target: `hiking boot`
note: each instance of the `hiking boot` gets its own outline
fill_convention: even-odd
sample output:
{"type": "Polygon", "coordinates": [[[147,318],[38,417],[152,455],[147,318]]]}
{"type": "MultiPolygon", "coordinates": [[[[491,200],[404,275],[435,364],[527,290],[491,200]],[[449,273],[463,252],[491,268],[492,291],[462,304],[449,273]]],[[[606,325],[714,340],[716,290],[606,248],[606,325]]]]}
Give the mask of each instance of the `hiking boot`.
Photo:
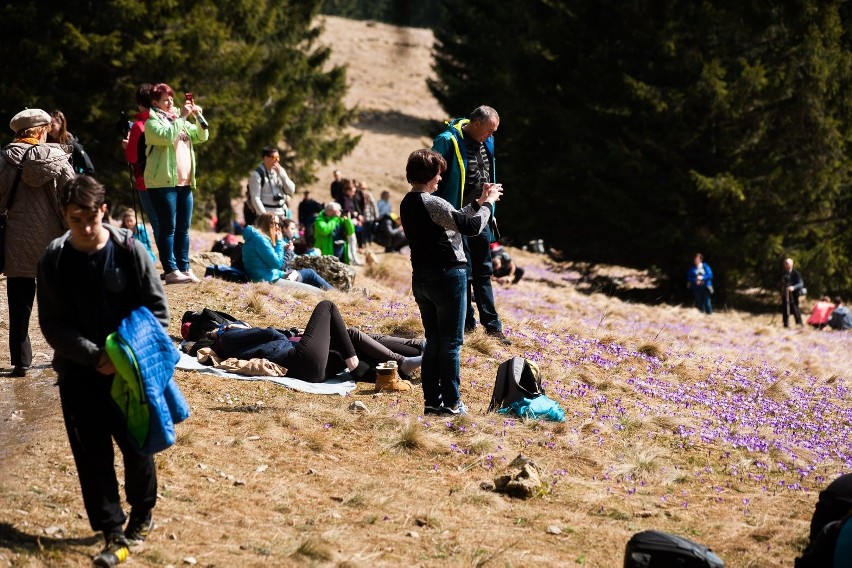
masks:
{"type": "Polygon", "coordinates": [[[98,567],[111,568],[117,566],[128,558],[129,554],[129,544],[123,533],[119,532],[106,536],[106,546],[93,560],[93,565],[98,567]]]}
{"type": "Polygon", "coordinates": [[[26,377],[30,367],[25,365],[15,365],[11,373],[11,377],[26,377]]]}
{"type": "Polygon", "coordinates": [[[192,282],[191,278],[185,274],[177,270],[176,270],[165,275],[165,284],[183,284],[192,282]]]}
{"type": "Polygon", "coordinates": [[[512,341],[504,335],[504,333],[500,330],[487,330],[486,333],[488,335],[495,338],[503,344],[508,346],[512,345],[512,341]]]}
{"type": "Polygon", "coordinates": [[[441,408],[442,414],[446,415],[457,416],[465,414],[468,414],[468,409],[460,398],[455,406],[451,407],[444,406],[441,408]]]}
{"type": "Polygon", "coordinates": [[[131,545],[140,544],[145,541],[150,532],[154,526],[152,511],[148,511],[147,514],[140,516],[134,515],[132,511],[125,532],[125,536],[127,540],[131,545]]]}
{"type": "Polygon", "coordinates": [[[394,361],[393,367],[386,364],[380,364],[376,366],[376,379],[375,388],[376,392],[406,392],[412,390],[413,387],[411,383],[405,380],[399,380],[397,372],[397,367],[394,361]]]}
{"type": "Polygon", "coordinates": [[[425,405],[423,412],[424,416],[433,415],[441,415],[443,407],[439,406],[425,405]]]}

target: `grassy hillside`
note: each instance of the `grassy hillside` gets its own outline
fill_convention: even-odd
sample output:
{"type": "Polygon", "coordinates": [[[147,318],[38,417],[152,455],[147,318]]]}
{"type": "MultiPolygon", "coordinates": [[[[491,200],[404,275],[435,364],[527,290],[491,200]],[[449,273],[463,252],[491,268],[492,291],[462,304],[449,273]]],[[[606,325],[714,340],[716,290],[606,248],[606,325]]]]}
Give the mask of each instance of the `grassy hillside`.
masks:
{"type": "MultiPolygon", "coordinates": [[[[496,286],[497,305],[514,346],[506,347],[480,332],[467,336],[462,353],[462,393],[472,413],[454,420],[422,417],[423,393],[377,394],[364,382],[348,397],[307,395],[265,381],[240,381],[184,372],[175,375],[194,415],[178,428],[178,444],[157,457],[160,486],[155,530],[143,549],[132,554],[130,566],[621,566],[625,543],[634,532],[651,528],[673,532],[711,546],[731,567],[787,567],[803,545],[817,491],[838,474],[849,471],[852,426],[848,393],[852,371],[852,334],[781,329],[778,317],[723,311],[708,317],[691,308],[628,303],[587,289],[573,266],[514,249],[510,250],[528,276],[516,286],[496,286]],[[485,413],[498,364],[516,354],[539,362],[547,394],[565,408],[566,423],[526,421],[485,413]],[[540,466],[546,486],[539,496],[524,502],[481,489],[480,483],[495,479],[520,452],[540,466]],[[369,413],[350,412],[353,401],[363,401],[369,413]]],[[[48,348],[33,324],[36,371],[27,379],[0,378],[0,561],[15,566],[86,566],[102,542],[89,530],[61,417],[48,348]]],[[[404,156],[424,142],[418,124],[439,117],[437,109],[394,108],[379,78],[352,77],[353,84],[371,83],[380,103],[360,126],[364,141],[347,169],[401,194],[404,156]]],[[[167,287],[172,316],[171,334],[178,336],[181,313],[206,306],[221,309],[257,325],[303,325],[316,300],[263,284],[240,285],[207,279],[201,285],[167,287]]],[[[422,334],[417,308],[410,294],[410,266],[405,256],[380,254],[377,267],[359,269],[357,285],[369,287],[370,295],[330,293],[348,323],[371,331],[422,334]]],[[[428,54],[428,36],[384,26],[330,19],[329,29],[346,44],[343,53],[357,59],[389,52],[428,54]]],[[[215,235],[194,233],[192,251],[209,250],[215,235]]],[[[611,268],[623,282],[638,282],[642,276],[611,268]]],[[[407,69],[429,70],[420,60],[407,69]]]]}

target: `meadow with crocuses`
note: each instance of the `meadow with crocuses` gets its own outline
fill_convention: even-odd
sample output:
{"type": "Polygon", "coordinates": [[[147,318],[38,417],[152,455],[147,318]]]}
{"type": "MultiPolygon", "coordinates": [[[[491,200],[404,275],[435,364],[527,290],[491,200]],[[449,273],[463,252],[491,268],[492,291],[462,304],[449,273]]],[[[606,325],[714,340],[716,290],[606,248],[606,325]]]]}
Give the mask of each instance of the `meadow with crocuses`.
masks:
{"type": "MultiPolygon", "coordinates": [[[[511,249],[528,276],[517,285],[496,287],[497,302],[512,346],[505,346],[479,331],[466,336],[462,354],[462,393],[472,413],[456,419],[422,416],[422,393],[378,394],[365,382],[347,397],[307,395],[261,381],[239,381],[180,371],[176,375],[194,415],[178,428],[178,445],[159,455],[160,494],[154,535],[132,559],[139,565],[177,565],[194,561],[203,565],[420,566],[619,566],[630,535],[649,528],[672,532],[712,547],[730,567],[789,566],[804,545],[817,492],[836,476],[850,470],[850,334],[781,328],[780,318],[721,309],[709,317],[688,306],[630,303],[583,288],[570,264],[511,249]],[[518,354],[540,365],[545,392],[564,409],[567,421],[555,424],[486,412],[499,363],[518,354]],[[536,497],[522,501],[481,488],[522,452],[539,467],[545,485],[536,497]],[[368,408],[366,413],[349,409],[356,400],[368,408]]],[[[50,411],[23,413],[24,419],[3,424],[21,431],[5,448],[0,558],[16,565],[85,565],[98,545],[88,528],[55,397],[53,372],[44,367],[28,384],[50,411]]],[[[240,285],[206,278],[199,286],[168,286],[173,335],[177,336],[181,313],[205,306],[220,309],[256,325],[303,326],[316,300],[263,284],[240,285]]],[[[369,289],[368,295],[330,292],[348,324],[378,333],[421,334],[418,309],[410,293],[410,268],[405,255],[378,253],[379,265],[360,268],[356,283],[369,289]]],[[[648,276],[612,267],[596,268],[622,272],[621,281],[646,282],[648,276]]],[[[215,237],[199,234],[198,247],[215,237]]]]}

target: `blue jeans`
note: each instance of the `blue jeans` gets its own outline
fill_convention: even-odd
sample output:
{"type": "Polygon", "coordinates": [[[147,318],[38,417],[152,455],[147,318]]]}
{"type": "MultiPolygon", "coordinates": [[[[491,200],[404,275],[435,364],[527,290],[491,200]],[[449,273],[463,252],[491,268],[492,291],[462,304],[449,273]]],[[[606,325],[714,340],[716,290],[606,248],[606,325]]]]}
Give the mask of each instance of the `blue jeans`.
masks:
{"type": "Polygon", "coordinates": [[[148,191],[139,191],[138,193],[142,207],[144,213],[151,226],[153,233],[153,238],[156,240],[159,230],[159,222],[157,214],[148,191]]]}
{"type": "Polygon", "coordinates": [[[326,281],[313,269],[308,268],[306,269],[298,269],[297,271],[300,276],[300,281],[306,284],[325,290],[330,290],[334,288],[326,281]]]}
{"type": "Polygon", "coordinates": [[[159,221],[159,230],[156,236],[156,240],[161,263],[166,274],[179,270],[186,273],[189,269],[189,226],[191,221],[193,208],[193,194],[190,186],[178,186],[177,187],[151,188],[147,189],[159,221]]]}
{"type": "Polygon", "coordinates": [[[709,315],[712,314],[712,310],[711,295],[709,289],[704,285],[699,286],[693,283],[691,287],[697,306],[700,311],[709,315]]]}
{"type": "Polygon", "coordinates": [[[415,299],[419,307],[426,338],[426,346],[422,361],[421,374],[425,405],[436,407],[443,405],[449,407],[455,406],[460,399],[460,354],[463,338],[467,284],[466,270],[462,267],[446,270],[423,270],[415,272],[412,279],[412,286],[415,299]]]}
{"type": "Polygon", "coordinates": [[[490,252],[491,232],[490,227],[486,226],[484,230],[477,236],[467,236],[463,237],[464,252],[467,259],[467,279],[472,291],[472,295],[469,291],[466,303],[466,310],[465,329],[470,330],[475,329],[476,323],[473,301],[474,299],[478,309],[481,324],[490,332],[502,332],[502,326],[497,313],[491,281],[493,270],[490,252]]]}

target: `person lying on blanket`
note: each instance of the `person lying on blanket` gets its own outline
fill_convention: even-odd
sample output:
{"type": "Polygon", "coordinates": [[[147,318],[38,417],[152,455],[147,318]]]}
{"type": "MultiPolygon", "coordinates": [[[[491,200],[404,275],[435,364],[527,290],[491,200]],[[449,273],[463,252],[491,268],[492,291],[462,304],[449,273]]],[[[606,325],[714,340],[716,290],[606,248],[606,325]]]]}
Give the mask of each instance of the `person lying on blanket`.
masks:
{"type": "Polygon", "coordinates": [[[386,336],[372,336],[355,329],[347,328],[336,305],[327,299],[317,304],[304,330],[299,334],[272,328],[256,328],[242,322],[224,325],[211,333],[215,341],[212,349],[223,359],[234,357],[240,359],[263,358],[287,368],[286,376],[310,382],[320,382],[333,377],[345,367],[358,379],[367,380],[377,364],[392,361],[397,362],[399,373],[404,378],[409,378],[411,373],[420,366],[425,341],[386,336]]]}

